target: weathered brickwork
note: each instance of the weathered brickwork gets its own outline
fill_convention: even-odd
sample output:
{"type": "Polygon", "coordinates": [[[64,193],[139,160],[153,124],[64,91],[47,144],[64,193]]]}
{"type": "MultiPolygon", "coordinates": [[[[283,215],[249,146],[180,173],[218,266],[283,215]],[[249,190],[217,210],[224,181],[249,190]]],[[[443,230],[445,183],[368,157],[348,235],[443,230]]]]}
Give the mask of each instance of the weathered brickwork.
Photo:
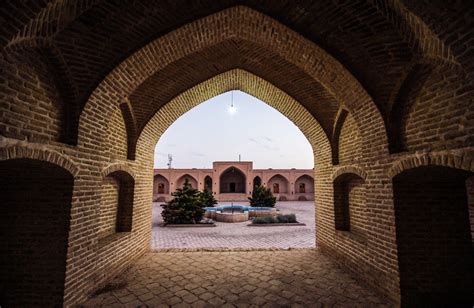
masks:
{"type": "MultiPolygon", "coordinates": [[[[229,90],[238,89],[253,95],[280,111],[298,126],[312,145],[315,157],[315,190],[317,245],[320,250],[355,272],[363,279],[399,303],[410,299],[405,290],[413,282],[404,269],[411,245],[407,238],[423,240],[428,233],[418,234],[406,214],[428,220],[439,214],[430,212],[431,208],[411,213],[421,191],[409,191],[408,182],[427,189],[422,194],[433,193],[431,201],[439,206],[440,211],[455,211],[444,207],[442,201],[455,191],[458,217],[469,218],[467,202],[462,203],[461,195],[472,194],[472,185],[464,181],[474,172],[473,78],[474,69],[472,33],[473,9],[468,0],[454,3],[425,1],[361,1],[348,3],[328,1],[300,4],[285,1],[268,3],[245,1],[246,6],[235,6],[234,1],[181,3],[140,1],[112,4],[106,1],[54,1],[6,1],[0,5],[0,18],[7,23],[0,28],[0,115],[0,157],[10,183],[19,183],[26,173],[17,172],[19,158],[56,166],[50,176],[30,174],[44,182],[53,183],[66,172],[74,177],[74,184],[55,187],[65,196],[72,194],[71,201],[60,205],[69,230],[51,238],[68,251],[57,256],[55,271],[65,277],[53,278],[58,295],[53,301],[71,305],[79,303],[149,249],[153,182],[153,149],[159,137],[179,116],[205,100],[229,90]],[[335,230],[334,180],[346,173],[356,174],[362,179],[347,184],[352,231],[357,229],[362,236],[335,230]],[[423,177],[409,177],[410,169],[442,165],[448,176],[441,182],[423,182],[423,177]],[[108,174],[125,186],[124,190],[105,183],[108,174]],[[341,109],[347,112],[345,119],[338,117],[341,109]],[[459,172],[463,172],[464,182],[457,181],[459,172]],[[123,218],[112,223],[114,214],[123,218]]],[[[453,253],[445,256],[457,261],[471,230],[458,231],[450,220],[443,225],[453,234],[453,253]]],[[[18,198],[19,185],[8,188],[5,198],[18,198]]],[[[20,305],[34,305],[41,295],[39,291],[20,305]]],[[[435,232],[429,244],[438,250],[441,236],[435,232]]],[[[15,227],[29,229],[31,224],[26,220],[16,220],[15,227]]],[[[31,201],[40,204],[42,199],[36,194],[29,194],[31,201]]],[[[27,189],[43,187],[33,180],[27,189]]],[[[22,262],[29,262],[24,252],[17,259],[22,262]]],[[[423,271],[419,277],[428,277],[429,271],[423,271]]],[[[449,276],[445,283],[457,283],[449,276]]]]}
{"type": "Polygon", "coordinates": [[[103,180],[101,187],[101,202],[100,209],[99,234],[99,239],[115,233],[116,231],[117,211],[117,207],[119,200],[119,196],[120,186],[119,182],[115,178],[108,177],[103,180]]]}
{"type": "Polygon", "coordinates": [[[432,70],[430,75],[416,96],[410,97],[403,114],[402,131],[402,142],[404,150],[413,151],[425,149],[428,145],[433,150],[440,150],[448,148],[459,148],[468,146],[473,144],[474,132],[472,124],[474,120],[474,107],[473,100],[474,90],[471,85],[465,84],[461,79],[461,75],[460,70],[450,70],[445,67],[441,67],[432,70]]]}
{"type": "Polygon", "coordinates": [[[123,116],[121,110],[117,108],[117,109],[113,114],[108,125],[107,130],[107,134],[108,138],[104,141],[106,142],[105,146],[106,156],[113,159],[122,160],[126,160],[128,147],[127,142],[127,133],[123,116]]]}
{"type": "Polygon", "coordinates": [[[339,163],[343,164],[347,163],[350,164],[360,159],[361,157],[361,150],[362,150],[359,130],[357,124],[353,118],[350,114],[348,114],[343,124],[340,132],[339,141],[339,163]]]}
{"type": "Polygon", "coordinates": [[[62,103],[57,89],[53,81],[51,74],[46,66],[39,59],[41,55],[37,54],[29,55],[19,59],[3,54],[0,57],[0,65],[2,68],[2,74],[0,74],[0,99],[1,101],[0,110],[3,120],[0,126],[0,133],[7,137],[22,139],[28,139],[32,141],[38,141],[59,140],[61,133],[61,126],[63,123],[62,103]]]}

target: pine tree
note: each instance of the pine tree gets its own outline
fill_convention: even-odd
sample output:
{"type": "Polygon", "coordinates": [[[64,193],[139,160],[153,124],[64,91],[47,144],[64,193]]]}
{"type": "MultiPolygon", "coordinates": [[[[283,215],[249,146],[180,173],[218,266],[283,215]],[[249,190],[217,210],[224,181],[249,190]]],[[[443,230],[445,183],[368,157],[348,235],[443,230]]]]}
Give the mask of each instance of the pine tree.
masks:
{"type": "Polygon", "coordinates": [[[204,189],[204,190],[200,195],[201,200],[203,203],[205,207],[212,207],[216,204],[218,203],[213,194],[206,189],[204,189]]]}
{"type": "Polygon", "coordinates": [[[274,197],[270,189],[263,186],[255,186],[251,198],[249,197],[250,206],[255,207],[274,207],[276,202],[276,197],[274,197]]]}
{"type": "Polygon", "coordinates": [[[206,207],[201,198],[201,194],[198,190],[193,188],[187,178],[182,188],[178,188],[172,195],[174,198],[165,204],[160,205],[163,207],[162,216],[165,223],[177,224],[196,223],[200,221],[204,214],[205,210],[202,208],[206,207]]]}

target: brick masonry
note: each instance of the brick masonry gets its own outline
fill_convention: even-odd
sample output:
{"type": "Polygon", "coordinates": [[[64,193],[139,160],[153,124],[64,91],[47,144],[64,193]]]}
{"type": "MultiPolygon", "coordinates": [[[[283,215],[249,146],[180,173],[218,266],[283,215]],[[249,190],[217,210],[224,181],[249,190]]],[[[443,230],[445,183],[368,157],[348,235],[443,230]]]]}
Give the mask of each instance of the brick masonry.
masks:
{"type": "MultiPolygon", "coordinates": [[[[426,1],[365,1],[349,4],[320,1],[315,4],[262,3],[248,0],[248,6],[236,6],[232,0],[218,6],[202,1],[195,5],[127,3],[112,6],[109,2],[92,1],[8,2],[0,6],[0,15],[8,24],[0,30],[1,55],[0,98],[0,156],[7,171],[18,167],[17,159],[57,165],[74,177],[74,184],[63,188],[64,196],[72,194],[68,216],[63,213],[70,226],[66,239],[58,239],[68,249],[62,260],[65,264],[64,291],[64,304],[69,305],[79,303],[149,249],[153,171],[153,149],[160,136],[175,119],[204,100],[232,89],[239,89],[262,99],[293,121],[307,137],[315,154],[315,195],[318,248],[397,301],[403,301],[403,282],[407,274],[401,268],[398,215],[395,210],[392,178],[416,168],[437,165],[471,178],[474,170],[473,65],[472,18],[474,9],[467,0],[451,4],[426,1]],[[355,173],[364,180],[365,199],[355,198],[359,214],[353,219],[365,233],[364,242],[350,232],[335,230],[334,185],[335,174],[355,173]],[[106,187],[105,177],[118,170],[127,183],[133,183],[133,215],[131,232],[112,232],[112,219],[100,218],[113,194],[106,187]],[[147,100],[157,89],[163,95],[154,100],[147,100]]],[[[20,195],[12,187],[8,195],[19,202],[20,195]]],[[[3,177],[21,178],[21,174],[2,172],[3,177]]],[[[39,195],[31,194],[31,202],[38,202],[39,195]]],[[[21,227],[28,222],[19,220],[21,227]]]]}
{"type": "Polygon", "coordinates": [[[312,177],[314,170],[310,169],[298,169],[294,168],[290,169],[253,169],[253,162],[231,161],[225,162],[213,162],[213,169],[200,169],[196,168],[184,169],[154,169],[153,196],[153,201],[168,201],[172,198],[171,194],[183,185],[186,178],[194,188],[202,191],[206,189],[213,194],[218,201],[242,201],[246,204],[253,191],[256,179],[260,179],[260,184],[271,189],[274,195],[279,201],[297,200],[303,201],[308,200],[314,200],[314,180],[312,177]],[[235,183],[235,192],[230,191],[230,183],[235,183]],[[304,184],[304,192],[299,191],[299,184],[304,184]],[[159,185],[162,185],[162,191],[159,190],[159,185]],[[274,184],[278,184],[278,188],[274,188],[274,184]]]}

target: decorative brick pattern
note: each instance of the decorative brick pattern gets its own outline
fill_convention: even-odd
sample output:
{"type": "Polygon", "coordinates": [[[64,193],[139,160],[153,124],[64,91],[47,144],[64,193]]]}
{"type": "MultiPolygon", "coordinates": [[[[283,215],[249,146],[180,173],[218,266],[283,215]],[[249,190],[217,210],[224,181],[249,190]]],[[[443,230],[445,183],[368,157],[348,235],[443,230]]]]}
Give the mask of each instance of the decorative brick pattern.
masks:
{"type": "MultiPolygon", "coordinates": [[[[64,284],[63,305],[77,304],[148,250],[150,243],[151,202],[153,186],[153,150],[157,140],[175,119],[204,100],[229,90],[238,89],[256,96],[277,109],[299,127],[313,147],[316,162],[314,173],[318,248],[371,284],[399,303],[403,281],[398,248],[410,242],[397,243],[396,208],[393,186],[406,187],[392,179],[414,168],[437,165],[464,172],[471,177],[474,171],[473,149],[474,141],[472,76],[474,71],[472,28],[474,9],[469,1],[444,2],[395,0],[346,2],[316,1],[306,3],[245,1],[246,6],[237,6],[235,1],[162,2],[130,1],[56,1],[5,1],[0,6],[0,19],[6,21],[0,31],[0,116],[0,157],[5,164],[24,159],[57,165],[74,176],[71,201],[64,284]],[[333,180],[345,173],[355,173],[364,179],[365,202],[356,194],[354,204],[365,204],[365,209],[356,214],[364,239],[335,229],[333,180]],[[133,180],[133,205],[124,216],[132,219],[131,231],[101,236],[111,231],[112,212],[102,217],[108,211],[101,201],[113,195],[102,192],[104,177],[119,170],[125,170],[133,180]],[[110,165],[121,168],[106,171],[110,165]]],[[[27,229],[27,221],[18,220],[18,227],[27,229]]],[[[11,171],[11,178],[22,176],[11,171]]]]}

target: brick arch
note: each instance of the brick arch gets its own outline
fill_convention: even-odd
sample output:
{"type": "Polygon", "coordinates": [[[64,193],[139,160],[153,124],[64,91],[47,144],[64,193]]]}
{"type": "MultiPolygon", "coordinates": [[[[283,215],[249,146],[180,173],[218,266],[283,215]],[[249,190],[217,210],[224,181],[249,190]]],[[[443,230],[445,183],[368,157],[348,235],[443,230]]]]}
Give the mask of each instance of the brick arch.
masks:
{"type": "Polygon", "coordinates": [[[276,173],[272,175],[267,182],[271,180],[273,178],[279,176],[285,179],[288,183],[289,184],[290,182],[288,178],[280,173],[276,173]]]}
{"type": "MultiPolygon", "coordinates": [[[[81,1],[78,6],[77,1],[69,0],[57,0],[49,3],[44,8],[29,8],[30,15],[28,19],[19,21],[20,19],[15,20],[17,24],[7,41],[7,46],[16,45],[21,45],[30,39],[42,38],[49,39],[53,38],[62,30],[88,10],[99,4],[101,0],[81,1]]],[[[367,3],[374,8],[388,21],[396,28],[408,43],[420,52],[423,56],[443,59],[447,61],[455,61],[450,48],[430,29],[426,23],[403,5],[400,0],[391,0],[383,2],[372,0],[367,0],[367,3]]]]}
{"type": "MultiPolygon", "coordinates": [[[[47,73],[48,80],[55,89],[55,94],[59,97],[56,108],[60,118],[60,125],[58,141],[68,144],[76,145],[77,134],[73,136],[72,132],[77,132],[78,122],[78,117],[80,114],[80,109],[76,103],[78,95],[78,91],[71,74],[70,70],[59,49],[51,39],[40,37],[27,38],[19,45],[6,46],[5,55],[15,63],[24,64],[26,59],[32,59],[28,61],[32,63],[37,61],[43,64],[47,73]]],[[[29,67],[36,70],[39,68],[29,63],[29,67]]]]}
{"type": "Polygon", "coordinates": [[[339,140],[342,128],[348,114],[349,114],[347,110],[340,108],[336,117],[331,138],[332,154],[332,161],[333,165],[335,165],[339,164],[339,140]]]}
{"type": "Polygon", "coordinates": [[[240,69],[235,69],[216,76],[182,93],[173,99],[159,110],[149,122],[142,132],[137,143],[137,156],[148,155],[146,153],[153,150],[160,137],[169,126],[180,116],[194,107],[203,102],[226,91],[238,89],[256,97],[280,112],[293,122],[302,132],[311,144],[315,158],[315,164],[320,165],[326,165],[331,164],[331,147],[328,139],[325,133],[321,127],[303,106],[284,92],[263,79],[240,69]]]}
{"type": "Polygon", "coordinates": [[[101,171],[101,175],[104,177],[106,177],[113,173],[117,171],[121,171],[127,173],[131,178],[135,179],[135,173],[131,167],[126,164],[122,163],[115,163],[108,166],[101,171]]]}
{"type": "Polygon", "coordinates": [[[273,174],[267,181],[267,187],[273,190],[273,187],[269,185],[271,181],[275,179],[280,178],[284,179],[286,185],[285,186],[287,187],[281,187],[279,188],[282,193],[288,193],[291,191],[290,182],[288,178],[280,173],[275,173],[277,174],[273,174]]]}
{"type": "Polygon", "coordinates": [[[17,145],[12,145],[0,148],[0,161],[6,160],[27,158],[28,159],[44,161],[61,167],[71,173],[75,177],[79,173],[79,169],[73,161],[66,157],[55,151],[38,147],[34,147],[17,145]]]}
{"type": "Polygon", "coordinates": [[[387,152],[387,139],[382,118],[372,99],[353,76],[338,62],[324,50],[271,18],[246,7],[237,6],[185,25],[180,28],[157,39],[136,52],[115,68],[103,81],[92,94],[81,116],[79,133],[80,145],[92,145],[96,139],[103,140],[105,135],[105,123],[98,125],[97,117],[108,118],[113,112],[119,101],[128,96],[142,83],[149,77],[166,66],[193,52],[218,43],[230,37],[234,37],[261,45],[273,51],[315,79],[344,106],[351,112],[358,123],[363,134],[363,138],[373,146],[365,148],[365,155],[369,157],[373,153],[387,152]],[[197,30],[204,34],[200,37],[192,34],[197,30]],[[170,45],[174,47],[173,52],[169,52],[170,45]],[[248,16],[252,16],[251,23],[248,16]]]}
{"type": "Polygon", "coordinates": [[[419,54],[423,57],[435,60],[440,60],[444,62],[448,62],[454,64],[459,64],[455,58],[450,47],[443,42],[430,28],[423,20],[408,9],[404,5],[401,0],[388,0],[383,2],[375,0],[368,0],[376,9],[382,11],[385,16],[405,37],[409,44],[419,51],[419,54]]]}
{"type": "Polygon", "coordinates": [[[363,168],[356,166],[344,166],[336,169],[332,174],[332,182],[336,181],[336,179],[345,174],[352,174],[356,175],[365,181],[367,177],[367,175],[363,168]]]}
{"type": "Polygon", "coordinates": [[[397,87],[395,88],[387,105],[385,118],[386,120],[387,133],[390,153],[397,153],[406,150],[403,138],[403,131],[407,115],[409,114],[420,92],[423,88],[427,80],[431,74],[436,64],[428,61],[415,61],[402,79],[400,79],[397,87]]]}
{"type": "Polygon", "coordinates": [[[394,162],[387,173],[392,178],[404,171],[422,166],[426,166],[433,165],[449,167],[467,171],[474,172],[474,151],[470,150],[459,153],[442,152],[426,153],[419,154],[394,162]]]}
{"type": "Polygon", "coordinates": [[[175,179],[174,184],[176,187],[177,188],[183,188],[177,184],[183,179],[187,177],[190,179],[190,183],[193,184],[195,184],[196,187],[193,186],[194,189],[198,189],[199,182],[198,182],[197,178],[193,176],[188,173],[184,173],[175,179]],[[193,183],[194,182],[196,183],[193,183]]]}

